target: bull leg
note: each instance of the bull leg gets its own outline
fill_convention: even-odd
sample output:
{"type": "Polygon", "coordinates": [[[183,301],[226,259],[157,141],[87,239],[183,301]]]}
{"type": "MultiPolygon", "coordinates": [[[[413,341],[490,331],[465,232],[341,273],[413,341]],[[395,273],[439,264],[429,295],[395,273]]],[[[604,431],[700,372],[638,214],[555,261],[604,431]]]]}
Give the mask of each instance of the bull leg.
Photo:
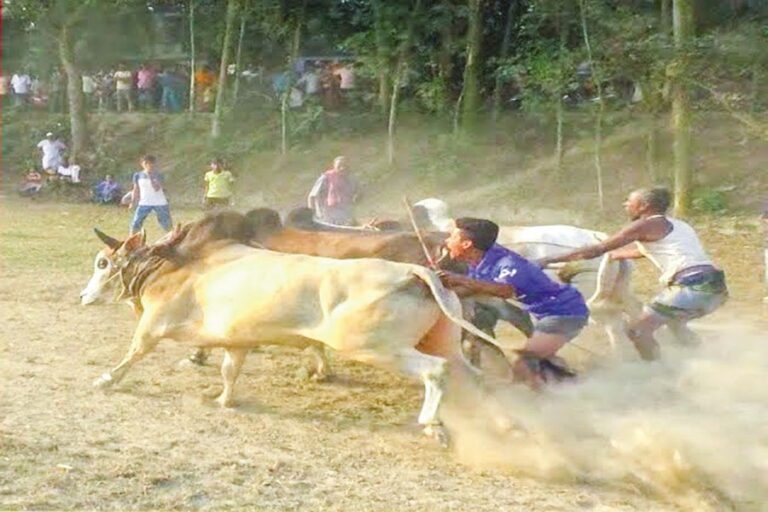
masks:
{"type": "Polygon", "coordinates": [[[205,366],[207,360],[211,353],[211,349],[201,347],[196,349],[188,356],[188,360],[195,364],[199,366],[205,366]]]}
{"type": "Polygon", "coordinates": [[[425,395],[423,405],[418,417],[418,423],[425,426],[424,431],[427,435],[437,438],[445,446],[447,437],[442,427],[442,423],[438,417],[438,411],[444,392],[447,368],[447,362],[445,358],[425,354],[413,348],[407,348],[395,354],[384,354],[372,351],[359,351],[343,354],[347,358],[359,362],[401,371],[409,375],[419,377],[423,382],[425,389],[425,395]]]}
{"type": "Polygon", "coordinates": [[[145,331],[137,329],[137,331],[134,335],[128,352],[118,365],[109,372],[103,374],[93,382],[93,385],[100,388],[107,388],[120,382],[131,367],[148,353],[154,349],[158,343],[160,339],[148,336],[145,331]]]}
{"type": "Polygon", "coordinates": [[[331,374],[329,368],[329,364],[326,352],[324,346],[320,345],[312,345],[307,349],[315,359],[315,366],[310,373],[313,380],[320,381],[326,380],[331,374]]]}
{"type": "Polygon", "coordinates": [[[232,397],[234,385],[244,362],[248,349],[240,349],[226,348],[221,368],[221,372],[224,387],[222,392],[216,399],[220,406],[225,407],[232,407],[233,403],[232,397]]]}

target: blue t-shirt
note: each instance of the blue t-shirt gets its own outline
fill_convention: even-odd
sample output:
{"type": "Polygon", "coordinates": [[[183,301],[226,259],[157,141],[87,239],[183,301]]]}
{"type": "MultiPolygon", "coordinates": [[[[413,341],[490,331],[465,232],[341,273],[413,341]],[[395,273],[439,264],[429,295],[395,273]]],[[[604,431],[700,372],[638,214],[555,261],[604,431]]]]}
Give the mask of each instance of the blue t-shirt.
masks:
{"type": "Polygon", "coordinates": [[[523,304],[527,310],[538,319],[549,316],[588,316],[589,312],[584,299],[580,292],[570,285],[560,284],[552,280],[535,264],[514,252],[495,243],[484,255],[481,261],[475,266],[469,265],[468,277],[476,280],[510,285],[514,287],[516,295],[515,299],[523,304]]]}

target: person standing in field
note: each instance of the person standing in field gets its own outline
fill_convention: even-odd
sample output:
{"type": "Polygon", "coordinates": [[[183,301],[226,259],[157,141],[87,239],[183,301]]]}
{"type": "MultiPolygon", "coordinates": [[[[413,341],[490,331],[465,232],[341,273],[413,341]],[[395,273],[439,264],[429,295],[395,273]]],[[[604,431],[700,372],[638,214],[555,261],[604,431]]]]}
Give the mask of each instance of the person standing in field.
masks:
{"type": "Polygon", "coordinates": [[[332,168],[326,171],[317,179],[308,196],[308,207],[313,210],[316,219],[325,223],[344,226],[351,226],[355,223],[353,208],[359,196],[359,188],[357,182],[351,174],[345,156],[339,156],[334,159],[332,168]]]}
{"type": "Polygon", "coordinates": [[[233,193],[233,186],[235,179],[230,171],[224,169],[223,160],[216,158],[210,162],[210,170],[204,175],[204,204],[206,209],[225,208],[230,206],[233,193]]]}
{"type": "Polygon", "coordinates": [[[115,91],[117,111],[122,112],[127,106],[128,112],[133,111],[133,102],[131,97],[131,93],[133,82],[133,75],[124,64],[120,64],[117,71],[114,73],[115,91]]]}
{"type": "Polygon", "coordinates": [[[138,232],[142,227],[147,216],[154,211],[161,226],[165,231],[171,231],[172,223],[169,204],[164,189],[164,180],[162,174],[156,170],[156,158],[151,155],[146,155],[140,160],[142,170],[133,174],[133,189],[131,195],[131,207],[135,207],[135,212],[130,229],[131,234],[138,232]]]}

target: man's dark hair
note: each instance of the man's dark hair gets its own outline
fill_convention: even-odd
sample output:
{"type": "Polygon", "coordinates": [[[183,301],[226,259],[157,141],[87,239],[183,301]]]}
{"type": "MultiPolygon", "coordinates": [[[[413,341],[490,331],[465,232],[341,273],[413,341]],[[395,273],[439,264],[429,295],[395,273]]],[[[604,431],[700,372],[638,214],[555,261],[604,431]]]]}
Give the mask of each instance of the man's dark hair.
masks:
{"type": "Polygon", "coordinates": [[[149,154],[142,156],[142,161],[145,162],[152,164],[155,164],[156,162],[156,157],[150,154],[149,154]]]}
{"type": "Polygon", "coordinates": [[[472,242],[474,247],[482,251],[486,251],[491,248],[496,241],[499,230],[499,226],[490,220],[466,217],[456,219],[455,224],[457,228],[461,229],[472,242]]]}
{"type": "Polygon", "coordinates": [[[653,211],[659,214],[663,214],[666,213],[671,203],[672,197],[670,192],[667,188],[661,187],[655,187],[650,189],[643,189],[639,190],[641,199],[648,205],[650,206],[653,211]]]}

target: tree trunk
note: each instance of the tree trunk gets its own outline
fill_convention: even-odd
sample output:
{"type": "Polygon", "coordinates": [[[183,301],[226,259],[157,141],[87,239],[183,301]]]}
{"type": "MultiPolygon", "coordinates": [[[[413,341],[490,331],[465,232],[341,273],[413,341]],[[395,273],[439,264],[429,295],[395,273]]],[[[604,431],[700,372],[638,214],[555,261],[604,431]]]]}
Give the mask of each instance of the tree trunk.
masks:
{"type": "Polygon", "coordinates": [[[653,113],[649,114],[648,113],[646,143],[646,167],[651,184],[655,184],[659,181],[658,168],[658,157],[659,153],[658,146],[658,123],[657,114],[653,113]]]}
{"type": "Polygon", "coordinates": [[[395,154],[395,146],[394,142],[396,123],[397,104],[399,93],[401,76],[401,72],[398,68],[393,84],[390,104],[388,124],[387,154],[388,160],[388,165],[392,166],[394,164],[395,154]]]}
{"type": "Polygon", "coordinates": [[[604,210],[605,206],[603,184],[603,173],[601,161],[602,133],[602,124],[604,113],[604,101],[602,93],[601,77],[593,59],[587,25],[585,0],[580,0],[580,8],[582,31],[592,78],[595,85],[598,98],[598,110],[595,118],[594,141],[594,160],[596,175],[598,199],[598,203],[600,210],[604,210]]]}
{"type": "Polygon", "coordinates": [[[467,55],[463,80],[463,122],[465,127],[469,129],[476,128],[481,100],[479,81],[480,67],[479,56],[482,39],[482,6],[483,0],[468,0],[468,27],[466,51],[467,55]]]}
{"type": "Polygon", "coordinates": [[[660,28],[661,32],[665,34],[669,34],[671,30],[671,6],[672,0],[661,0],[660,11],[660,28]]]}
{"type": "Polygon", "coordinates": [[[691,201],[692,174],[691,157],[691,139],[690,132],[691,118],[688,89],[686,82],[687,68],[687,58],[685,54],[688,45],[693,35],[694,25],[692,0],[673,0],[673,25],[675,46],[677,54],[672,85],[672,120],[674,136],[674,141],[675,215],[684,217],[688,212],[691,201]]]}
{"type": "Polygon", "coordinates": [[[240,77],[241,73],[242,51],[246,20],[246,14],[244,8],[241,13],[240,28],[235,61],[235,73],[232,102],[236,105],[239,95],[240,77]]]}
{"type": "Polygon", "coordinates": [[[386,43],[384,23],[381,0],[372,0],[372,5],[374,17],[374,30],[376,45],[377,75],[378,81],[378,101],[380,110],[383,115],[386,111],[390,103],[390,67],[388,63],[388,55],[386,43]]]}
{"type": "Polygon", "coordinates": [[[189,112],[194,114],[195,100],[195,78],[196,66],[195,33],[194,12],[195,0],[189,0],[189,23],[190,45],[190,66],[189,99],[189,112]]]}
{"type": "Polygon", "coordinates": [[[559,5],[557,19],[557,28],[559,36],[559,66],[558,81],[556,93],[556,150],[555,152],[557,173],[562,174],[564,158],[564,102],[563,104],[564,89],[563,85],[569,71],[565,70],[565,54],[567,50],[568,30],[568,25],[563,23],[563,19],[565,15],[564,6],[559,5]]]}
{"type": "MultiPolygon", "coordinates": [[[[286,86],[281,105],[281,154],[286,155],[289,148],[288,139],[288,105],[292,87],[290,79],[286,86]]],[[[292,41],[290,51],[290,61],[292,65],[298,58],[301,42],[301,37],[304,19],[306,10],[307,0],[302,3],[301,9],[296,19],[292,41]]]]}
{"type": "Polygon", "coordinates": [[[65,24],[60,31],[59,46],[59,54],[61,62],[67,76],[67,95],[69,107],[71,143],[70,154],[70,160],[75,163],[84,153],[88,147],[89,139],[88,126],[82,89],[82,76],[75,61],[74,48],[74,43],[71,39],[70,26],[65,24]]]}
{"type": "Polygon", "coordinates": [[[557,173],[562,174],[564,157],[564,108],[562,99],[558,98],[556,105],[556,148],[555,152],[557,173]]]}
{"type": "MultiPolygon", "coordinates": [[[[502,61],[507,58],[510,49],[512,22],[516,3],[510,0],[508,9],[503,38],[499,54],[499,56],[502,61]]],[[[503,83],[500,74],[497,74],[494,86],[492,105],[492,121],[496,124],[501,108],[501,96],[503,83]]]]}
{"type": "Polygon", "coordinates": [[[453,69],[453,58],[454,54],[453,49],[455,37],[455,29],[452,22],[446,22],[441,30],[440,41],[440,47],[437,60],[439,78],[442,83],[442,87],[445,94],[444,101],[446,105],[441,105],[441,109],[450,110],[451,106],[451,100],[453,69]]]}
{"type": "Polygon", "coordinates": [[[393,88],[390,100],[387,147],[388,163],[391,167],[394,163],[395,146],[394,141],[396,126],[397,105],[400,88],[404,74],[407,70],[411,43],[415,25],[415,20],[421,9],[421,0],[415,0],[414,8],[407,25],[406,36],[400,47],[398,63],[393,84],[393,88]]]}
{"type": "Polygon", "coordinates": [[[214,138],[218,138],[221,133],[221,125],[224,108],[224,99],[227,73],[227,69],[229,62],[232,33],[234,22],[237,12],[237,0],[228,0],[226,15],[225,31],[222,49],[218,83],[212,124],[211,135],[214,138]]]}

